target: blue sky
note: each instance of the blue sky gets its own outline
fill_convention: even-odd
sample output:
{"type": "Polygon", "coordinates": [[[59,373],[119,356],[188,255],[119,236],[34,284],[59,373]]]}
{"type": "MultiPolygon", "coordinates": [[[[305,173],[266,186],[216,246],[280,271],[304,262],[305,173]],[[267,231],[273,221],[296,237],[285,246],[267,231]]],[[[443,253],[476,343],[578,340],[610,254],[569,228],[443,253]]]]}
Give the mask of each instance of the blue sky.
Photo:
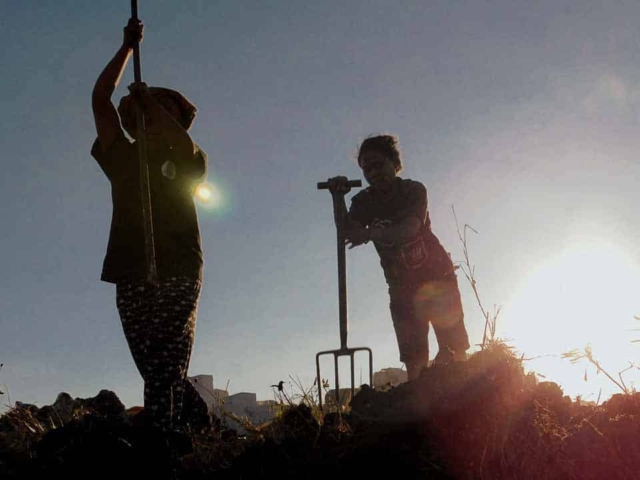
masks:
{"type": "MultiPolygon", "coordinates": [[[[209,179],[223,199],[218,207],[198,207],[206,265],[190,374],[213,374],[216,387],[272,398],[270,385],[292,377],[309,387],[315,376],[315,352],[339,347],[335,245],[330,196],[315,184],[337,174],[363,179],[353,158],[359,142],[371,133],[399,134],[405,165],[402,176],[426,183],[434,231],[456,261],[464,259],[452,212],[479,232],[469,235],[469,249],[485,307],[502,306],[497,331],[529,359],[526,366],[562,384],[568,394],[595,398],[601,386],[605,394],[616,391],[592,371],[583,383],[584,364],[574,366],[556,356],[591,342],[596,356],[614,374],[639,358],[633,315],[640,313],[637,294],[640,271],[637,175],[639,85],[637,20],[640,6],[633,1],[407,1],[359,0],[315,2],[185,1],[138,2],[145,28],[141,69],[146,83],[180,89],[200,108],[191,135],[209,155],[209,179]]],[[[47,405],[63,390],[76,397],[94,396],[102,388],[114,389],[128,407],[142,402],[142,382],[130,356],[115,308],[115,287],[99,281],[111,214],[108,182],[88,152],[96,135],[89,100],[96,77],[119,46],[131,2],[24,2],[1,1],[0,38],[0,98],[5,119],[0,134],[4,160],[0,186],[0,260],[0,384],[11,400],[47,405]]],[[[349,346],[369,346],[374,352],[374,369],[400,367],[384,281],[373,247],[348,250],[349,346]]],[[[467,326],[473,345],[482,341],[483,320],[467,281],[459,275],[467,326]]],[[[115,97],[121,97],[134,76],[130,64],[115,97]]]]}

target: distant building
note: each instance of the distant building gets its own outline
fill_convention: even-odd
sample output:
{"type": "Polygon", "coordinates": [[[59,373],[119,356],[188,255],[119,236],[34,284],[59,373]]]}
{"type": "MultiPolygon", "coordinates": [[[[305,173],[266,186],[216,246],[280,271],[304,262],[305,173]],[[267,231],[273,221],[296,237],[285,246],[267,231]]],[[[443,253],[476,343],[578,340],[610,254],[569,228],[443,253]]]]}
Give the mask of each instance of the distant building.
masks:
{"type": "Polygon", "coordinates": [[[379,371],[374,372],[373,379],[374,388],[391,387],[395,387],[407,381],[407,374],[406,370],[398,368],[386,368],[379,371]]]}
{"type": "MultiPolygon", "coordinates": [[[[373,388],[380,389],[395,387],[407,381],[407,374],[406,370],[399,368],[386,368],[373,373],[373,388]]],[[[341,406],[348,406],[352,400],[351,393],[351,387],[341,388],[340,389],[339,397],[341,406]]],[[[334,389],[327,391],[324,395],[324,403],[329,407],[336,406],[336,391],[334,389]]],[[[354,396],[358,394],[361,388],[357,387],[354,390],[354,396]]]]}
{"type": "Polygon", "coordinates": [[[258,401],[255,393],[243,392],[228,396],[224,401],[223,409],[234,414],[241,418],[245,418],[250,421],[253,425],[258,425],[272,420],[275,414],[275,408],[278,404],[275,400],[258,401]]]}
{"type": "Polygon", "coordinates": [[[245,432],[245,428],[241,424],[229,417],[230,413],[241,419],[245,419],[251,424],[256,426],[269,421],[273,419],[277,402],[273,400],[258,401],[256,393],[242,392],[231,395],[225,390],[215,389],[212,375],[199,375],[191,377],[187,377],[207,404],[210,412],[214,414],[239,432],[245,432]]]}
{"type": "MultiPolygon", "coordinates": [[[[340,388],[339,392],[339,402],[341,406],[345,407],[349,405],[352,399],[351,394],[351,388],[350,387],[346,388],[340,388]]],[[[332,407],[336,406],[336,390],[334,389],[326,392],[324,398],[324,402],[327,407],[332,407]]],[[[357,395],[361,388],[357,387],[354,390],[354,396],[357,395]]]]}
{"type": "MultiPolygon", "coordinates": [[[[188,379],[192,384],[206,403],[210,406],[214,405],[216,398],[214,391],[213,382],[213,375],[197,375],[192,377],[188,377],[188,379]]],[[[211,412],[211,406],[210,409],[211,412]]]]}

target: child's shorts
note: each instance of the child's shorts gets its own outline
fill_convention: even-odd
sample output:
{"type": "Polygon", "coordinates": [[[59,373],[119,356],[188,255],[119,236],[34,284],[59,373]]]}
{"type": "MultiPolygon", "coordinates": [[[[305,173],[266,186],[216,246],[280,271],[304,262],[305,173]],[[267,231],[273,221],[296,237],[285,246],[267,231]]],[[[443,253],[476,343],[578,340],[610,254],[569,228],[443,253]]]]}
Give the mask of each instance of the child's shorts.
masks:
{"type": "Polygon", "coordinates": [[[444,281],[431,281],[415,286],[389,287],[390,300],[390,309],[399,349],[401,362],[423,359],[429,355],[428,337],[430,324],[433,324],[439,348],[449,348],[453,351],[466,351],[469,347],[468,337],[464,324],[464,318],[457,279],[444,281]]]}

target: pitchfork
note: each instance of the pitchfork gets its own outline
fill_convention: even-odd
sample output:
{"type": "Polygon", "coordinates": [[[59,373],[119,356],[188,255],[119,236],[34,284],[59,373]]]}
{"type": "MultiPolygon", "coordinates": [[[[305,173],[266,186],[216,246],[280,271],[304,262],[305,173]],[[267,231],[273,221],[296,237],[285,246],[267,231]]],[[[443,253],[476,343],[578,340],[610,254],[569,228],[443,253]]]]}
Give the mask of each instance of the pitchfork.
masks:
{"type": "MultiPolygon", "coordinates": [[[[340,390],[338,360],[339,356],[349,356],[350,360],[351,386],[351,399],[355,394],[354,365],[354,354],[358,351],[367,351],[369,355],[369,385],[373,387],[373,357],[371,349],[367,347],[361,347],[351,348],[347,347],[348,327],[347,302],[346,277],[345,236],[342,227],[343,223],[341,216],[343,211],[339,206],[344,203],[344,196],[353,187],[361,187],[363,183],[359,180],[349,180],[344,183],[347,188],[340,192],[331,191],[337,235],[337,241],[339,304],[340,348],[336,350],[328,350],[317,353],[316,358],[317,381],[319,400],[319,406],[322,410],[322,386],[320,372],[320,356],[327,354],[334,355],[335,375],[335,385],[336,403],[340,404],[340,390]]],[[[318,190],[329,189],[329,182],[319,182],[317,186],[318,190]]]]}

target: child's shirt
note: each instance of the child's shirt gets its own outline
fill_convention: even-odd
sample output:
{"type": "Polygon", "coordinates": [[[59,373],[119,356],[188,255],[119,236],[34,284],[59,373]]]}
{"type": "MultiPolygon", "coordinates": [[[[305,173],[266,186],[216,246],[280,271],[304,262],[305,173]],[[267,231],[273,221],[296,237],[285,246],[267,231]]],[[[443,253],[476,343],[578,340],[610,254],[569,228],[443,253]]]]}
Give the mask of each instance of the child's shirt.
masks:
{"type": "Polygon", "coordinates": [[[395,194],[390,198],[385,198],[370,187],[359,192],[352,198],[349,213],[350,218],[368,227],[386,228],[401,222],[410,216],[415,216],[420,220],[422,227],[416,236],[401,243],[395,242],[386,243],[375,241],[374,245],[378,253],[387,283],[391,286],[414,285],[433,280],[445,280],[454,278],[454,268],[450,257],[432,231],[427,202],[427,194],[425,186],[417,181],[396,177],[395,194]]]}
{"type": "MultiPolygon", "coordinates": [[[[203,259],[196,209],[193,198],[195,186],[204,177],[206,170],[206,154],[198,148],[193,157],[188,159],[174,158],[169,154],[165,156],[150,156],[148,163],[154,243],[159,279],[175,276],[202,277],[203,259]]],[[[122,134],[117,137],[106,152],[102,152],[98,139],[90,150],[110,182],[113,209],[109,238],[101,278],[104,282],[117,283],[121,280],[146,279],[146,263],[138,154],[137,143],[132,143],[122,134]]]]}

